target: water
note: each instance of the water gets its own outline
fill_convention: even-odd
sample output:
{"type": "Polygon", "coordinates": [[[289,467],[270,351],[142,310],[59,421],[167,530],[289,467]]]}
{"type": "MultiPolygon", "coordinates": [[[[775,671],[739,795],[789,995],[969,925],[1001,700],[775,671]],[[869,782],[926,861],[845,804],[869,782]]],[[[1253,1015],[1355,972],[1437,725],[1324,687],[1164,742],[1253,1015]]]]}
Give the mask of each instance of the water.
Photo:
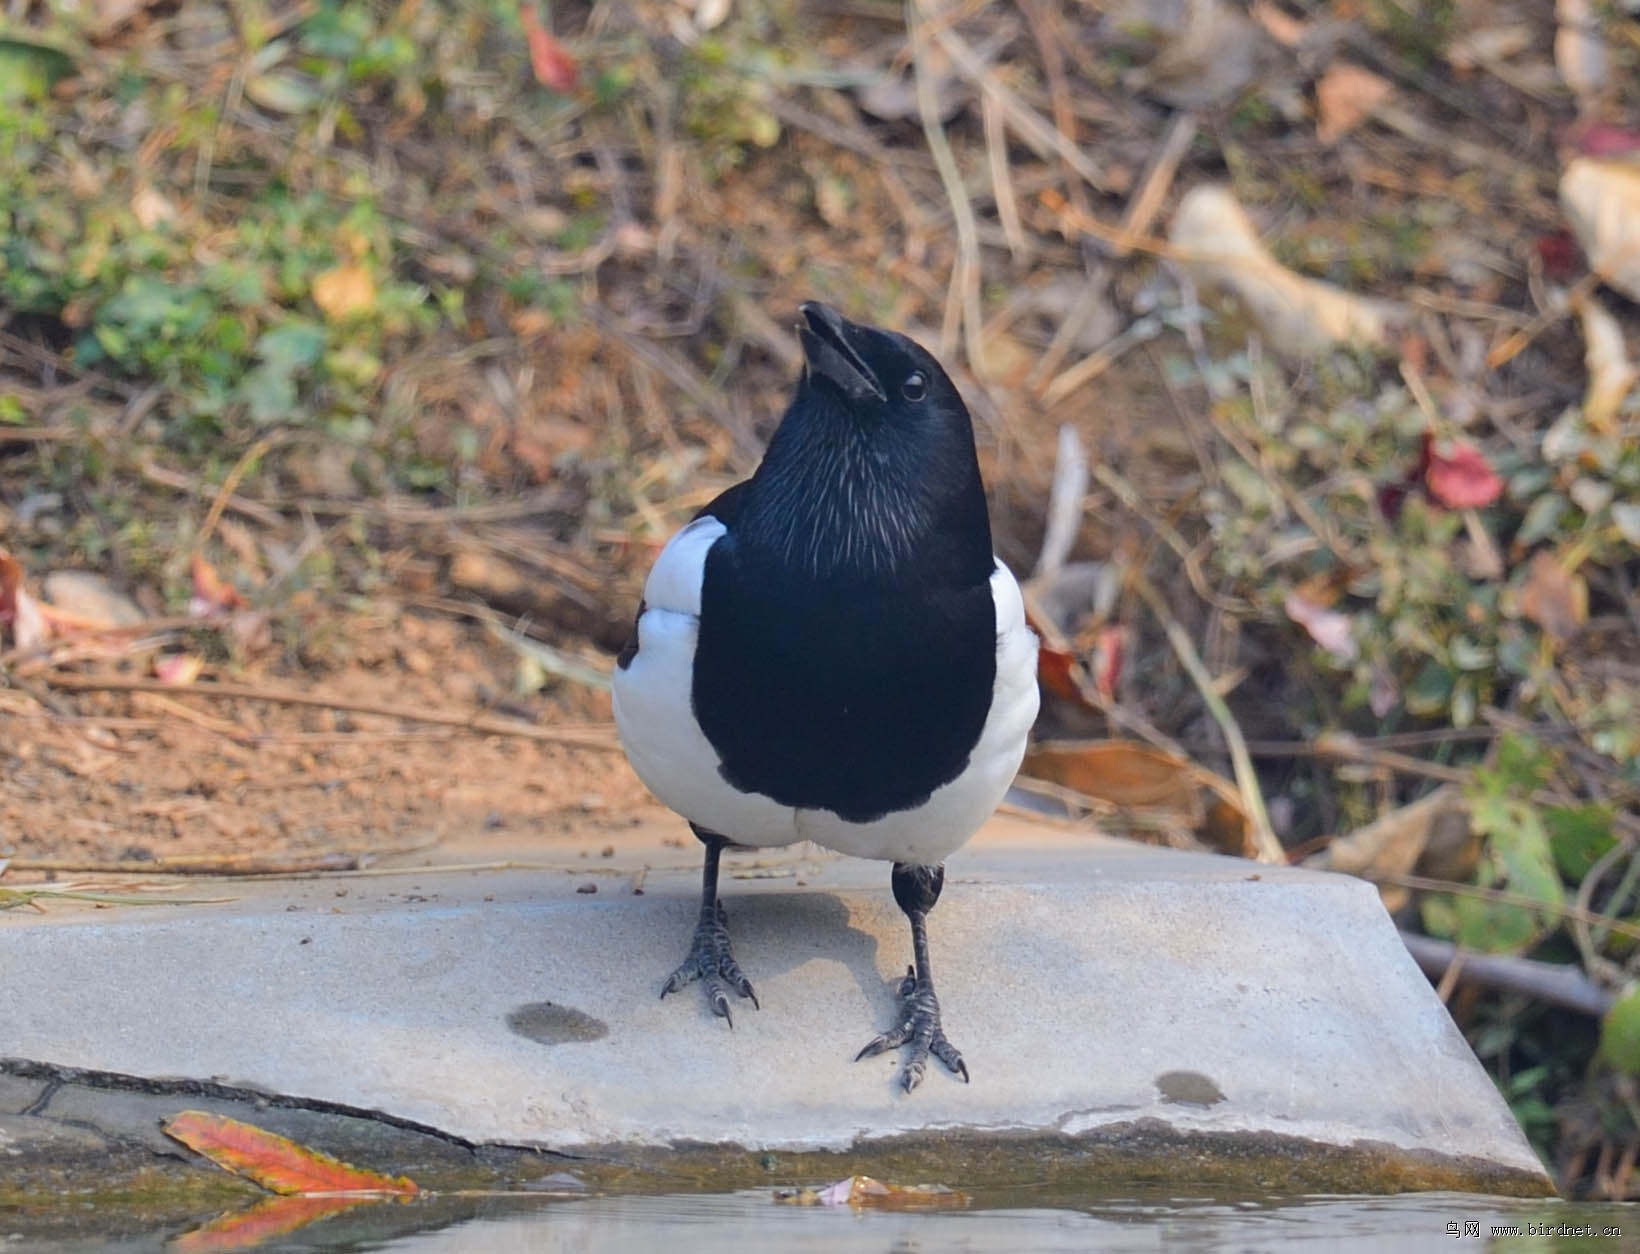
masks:
{"type": "Polygon", "coordinates": [[[533,1254],[652,1251],[674,1254],[1056,1254],[1095,1250],[1116,1254],[1291,1251],[1316,1247],[1351,1254],[1500,1247],[1513,1250],[1640,1249],[1640,1210],[1631,1205],[1523,1201],[1454,1194],[1409,1194],[1387,1197],[1319,1197],[1243,1202],[1161,1197],[1117,1199],[1081,1206],[997,1205],[929,1214],[777,1205],[771,1189],[712,1195],[612,1196],[549,1200],[516,1198],[431,1198],[408,1204],[371,1204],[250,1245],[226,1243],[195,1225],[99,1237],[93,1223],[76,1239],[47,1241],[7,1234],[7,1217],[0,1215],[0,1251],[32,1251],[225,1249],[389,1251],[393,1254],[444,1254],[448,1251],[529,1252],[533,1254]],[[1555,1225],[1593,1227],[1596,1237],[1543,1234],[1555,1225]],[[1494,1226],[1514,1225],[1522,1236],[1499,1235],[1494,1226]]]}

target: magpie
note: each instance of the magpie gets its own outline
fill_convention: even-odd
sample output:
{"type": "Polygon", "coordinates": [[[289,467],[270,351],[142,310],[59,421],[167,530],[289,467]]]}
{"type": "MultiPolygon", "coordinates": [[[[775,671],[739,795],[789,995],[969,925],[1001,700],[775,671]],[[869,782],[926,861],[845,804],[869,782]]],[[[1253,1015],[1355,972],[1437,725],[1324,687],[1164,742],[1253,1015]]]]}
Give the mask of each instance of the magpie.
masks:
{"type": "Polygon", "coordinates": [[[665,545],[647,577],[632,638],[619,656],[613,686],[614,713],[625,752],[648,789],[687,820],[705,849],[700,912],[686,960],[664,982],[662,997],[699,980],[711,1010],[733,1027],[728,993],[759,1003],[733,956],[717,885],[721,852],[728,846],[777,846],[807,839],[844,854],[892,862],[891,892],[911,924],[913,961],[901,983],[898,1022],[863,1047],[855,1060],[910,1046],[900,1082],[908,1093],[921,1081],[930,1053],[966,1082],[968,1067],[944,1033],[930,968],[926,918],[942,891],[944,858],[964,844],[997,807],[1021,761],[1038,707],[1037,648],[1015,579],[995,555],[969,414],[956,388],[932,355],[905,335],[848,321],[823,303],[801,305],[804,368],[791,402],[753,476],[721,493],[665,545]]]}

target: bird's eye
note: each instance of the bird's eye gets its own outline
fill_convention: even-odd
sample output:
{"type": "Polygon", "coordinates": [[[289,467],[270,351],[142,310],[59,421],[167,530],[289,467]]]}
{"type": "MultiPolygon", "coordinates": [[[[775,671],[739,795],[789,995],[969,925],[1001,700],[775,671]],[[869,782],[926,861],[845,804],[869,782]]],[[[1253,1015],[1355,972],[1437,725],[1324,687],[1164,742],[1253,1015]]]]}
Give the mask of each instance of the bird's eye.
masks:
{"type": "Polygon", "coordinates": [[[926,394],[926,377],[920,372],[912,372],[904,381],[901,388],[903,397],[908,401],[915,402],[922,400],[926,394]]]}

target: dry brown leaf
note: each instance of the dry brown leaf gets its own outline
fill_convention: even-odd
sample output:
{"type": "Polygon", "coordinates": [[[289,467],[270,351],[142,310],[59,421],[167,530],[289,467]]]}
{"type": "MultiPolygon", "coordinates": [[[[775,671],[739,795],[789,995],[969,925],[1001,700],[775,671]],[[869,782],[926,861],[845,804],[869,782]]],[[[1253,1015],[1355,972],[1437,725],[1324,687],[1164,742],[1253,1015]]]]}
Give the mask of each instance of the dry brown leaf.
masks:
{"type": "MultiPolygon", "coordinates": [[[[1442,853],[1470,842],[1468,810],[1459,788],[1447,784],[1419,800],[1386,813],[1373,822],[1331,842],[1327,848],[1305,860],[1305,866],[1375,879],[1404,875],[1413,871],[1427,851],[1442,853]]],[[[1406,890],[1385,885],[1381,890],[1390,909],[1398,909],[1405,901],[1406,890]]]]}
{"type": "Polygon", "coordinates": [[[330,269],[316,276],[312,284],[313,299],[327,319],[337,323],[355,315],[371,312],[376,302],[376,288],[370,273],[361,265],[350,263],[330,269]]]}
{"type": "Polygon", "coordinates": [[[229,1171],[247,1177],[271,1191],[287,1195],[367,1193],[409,1196],[420,1191],[411,1180],[360,1168],[250,1124],[202,1111],[184,1111],[162,1122],[165,1133],[229,1171]]]}
{"type": "Polygon", "coordinates": [[[1594,297],[1585,295],[1576,304],[1585,336],[1585,363],[1589,378],[1582,410],[1583,419],[1587,426],[1601,433],[1612,433],[1618,410],[1640,380],[1640,370],[1627,357],[1627,348],[1621,325],[1594,297]]]}
{"type": "Polygon", "coordinates": [[[1160,819],[1223,852],[1249,857],[1256,856],[1253,834],[1234,785],[1191,760],[1139,742],[1122,740],[1044,741],[1029,750],[1021,769],[1023,774],[1117,808],[1160,819]]]}
{"type": "Polygon", "coordinates": [[[1568,163],[1559,187],[1561,204],[1575,236],[1595,272],[1610,286],[1634,300],[1640,301],[1640,167],[1621,161],[1578,156],[1568,163]]]}
{"type": "Polygon", "coordinates": [[[1541,627],[1554,643],[1560,644],[1571,638],[1588,619],[1588,591],[1586,583],[1581,576],[1568,571],[1556,554],[1541,550],[1530,562],[1526,581],[1520,593],[1521,613],[1541,627]]]}
{"type": "Polygon", "coordinates": [[[104,576],[94,572],[74,570],[48,572],[41,583],[42,596],[51,604],[44,608],[48,616],[62,620],[64,625],[74,625],[96,630],[141,625],[147,617],[139,606],[104,576]]]}
{"type": "Polygon", "coordinates": [[[1367,120],[1393,93],[1389,81],[1358,66],[1345,62],[1337,62],[1316,82],[1317,124],[1317,138],[1324,144],[1333,144],[1367,120]]]}
{"type": "Polygon", "coordinates": [[[1321,353],[1341,344],[1385,345],[1394,305],[1360,297],[1330,284],[1304,277],[1285,268],[1264,248],[1247,214],[1228,189],[1218,185],[1197,186],[1184,197],[1173,219],[1169,240],[1186,270],[1203,286],[1232,293],[1241,301],[1278,353],[1300,357],[1321,353]]]}

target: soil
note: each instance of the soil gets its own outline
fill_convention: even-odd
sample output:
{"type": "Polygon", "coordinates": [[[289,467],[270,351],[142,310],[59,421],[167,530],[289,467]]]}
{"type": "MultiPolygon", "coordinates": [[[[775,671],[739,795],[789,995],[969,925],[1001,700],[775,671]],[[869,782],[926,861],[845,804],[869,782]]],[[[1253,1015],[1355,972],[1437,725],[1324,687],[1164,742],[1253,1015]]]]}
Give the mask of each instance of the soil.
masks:
{"type": "Polygon", "coordinates": [[[7,887],[78,871],[159,869],[341,868],[398,854],[458,851],[464,859],[514,855],[535,843],[583,851],[616,838],[649,797],[614,745],[607,692],[566,684],[548,694],[508,700],[518,659],[480,628],[447,618],[377,605],[334,621],[333,653],[351,656],[316,674],[275,660],[250,664],[228,677],[237,687],[318,694],[338,705],[407,705],[442,714],[476,711],[517,723],[520,734],[490,734],[357,712],[207,696],[208,680],[167,692],[86,692],[53,695],[63,714],[43,714],[33,699],[9,701],[0,764],[7,783],[0,801],[0,857],[11,856],[7,887]],[[609,749],[581,748],[530,737],[560,725],[606,735],[609,749]]]}

